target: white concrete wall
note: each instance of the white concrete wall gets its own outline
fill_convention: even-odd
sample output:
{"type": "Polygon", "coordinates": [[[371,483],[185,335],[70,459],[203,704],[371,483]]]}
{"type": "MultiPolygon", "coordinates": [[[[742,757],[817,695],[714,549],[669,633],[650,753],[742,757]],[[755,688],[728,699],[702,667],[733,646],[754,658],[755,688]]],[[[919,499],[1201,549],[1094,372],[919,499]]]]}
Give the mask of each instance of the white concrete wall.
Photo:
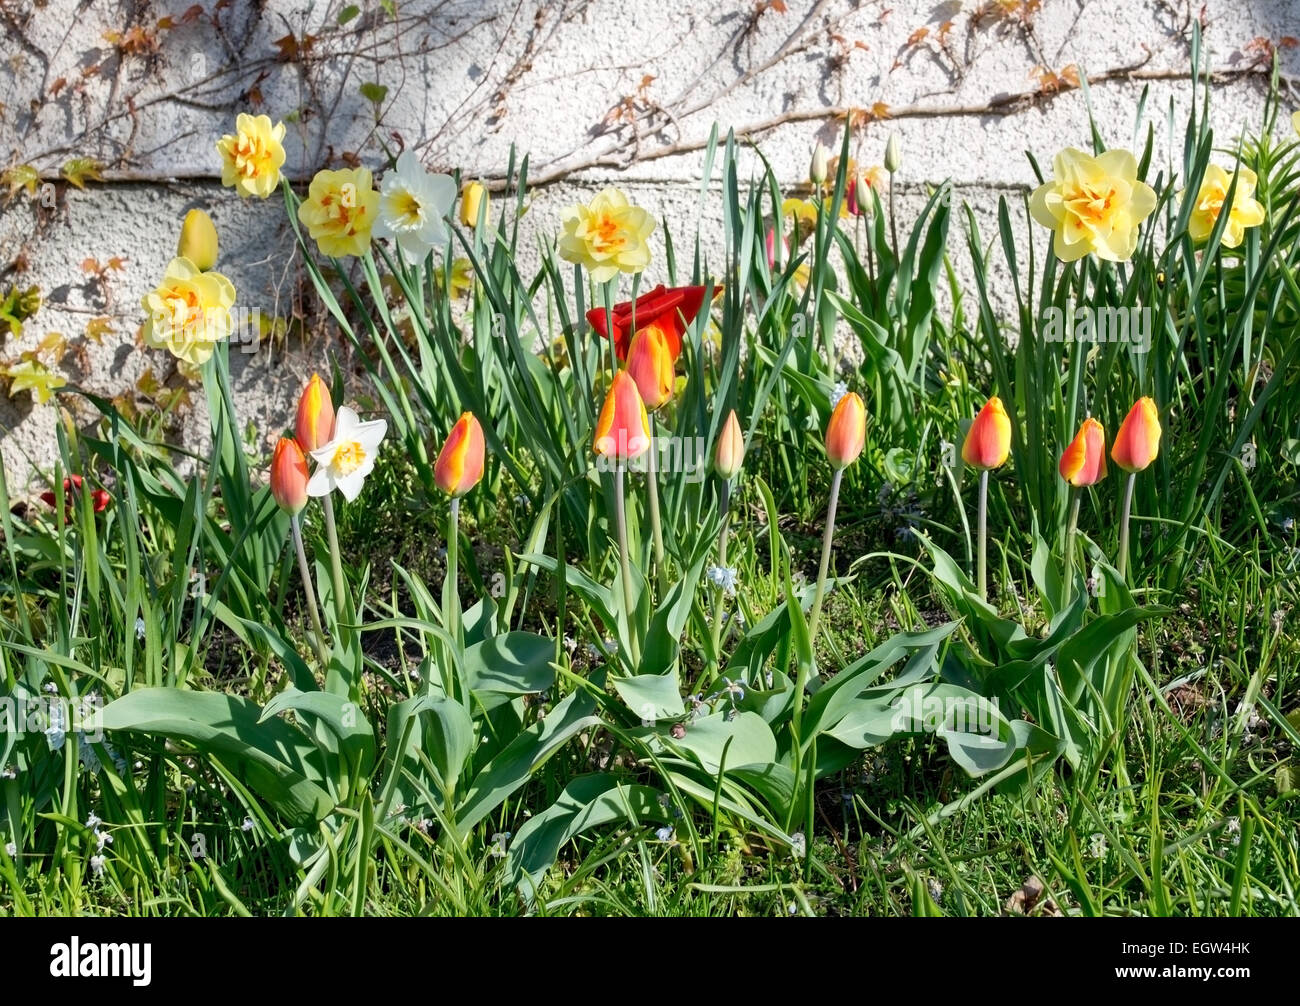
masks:
{"type": "MultiPolygon", "coordinates": [[[[915,212],[926,185],[952,178],[991,238],[997,197],[1023,193],[1033,176],[1022,151],[1032,149],[1045,167],[1060,146],[1088,144],[1083,92],[1033,95],[1046,69],[1078,68],[1100,79],[1091,89],[1093,112],[1110,145],[1132,145],[1137,96],[1149,86],[1147,112],[1163,151],[1169,102],[1180,131],[1189,95],[1188,18],[1205,14],[1207,49],[1215,72],[1214,119],[1220,142],[1231,147],[1241,129],[1258,129],[1266,88],[1253,68],[1261,40],[1300,35],[1300,6],[1290,0],[1143,0],[1047,0],[1025,17],[996,15],[997,3],[875,2],[700,3],[689,0],[517,0],[398,2],[396,20],[369,0],[360,14],[339,27],[342,2],[201,2],[188,22],[185,2],[15,1],[0,6],[7,60],[0,66],[1,144],[8,164],[33,164],[51,184],[43,199],[17,194],[0,211],[0,285],[37,283],[47,300],[19,340],[0,335],[0,364],[11,362],[53,330],[81,348],[59,364],[70,382],[112,396],[126,391],[149,366],[161,377],[172,372],[169,356],[138,346],[139,297],[155,284],[172,252],[181,217],[190,206],[207,207],[221,231],[222,269],[236,282],[241,304],[286,316],[302,288],[280,201],[245,202],[220,186],[215,141],[245,109],[289,120],[287,171],[301,181],[346,152],[377,169],[384,158],[379,144],[415,146],[431,168],[499,179],[512,144],[531,155],[531,174],[546,181],[534,191],[524,231],[545,238],[557,229],[559,209],[612,180],[666,221],[683,248],[699,223],[708,249],[720,253],[721,201],[698,201],[703,144],[714,121],[756,139],[786,186],[804,180],[814,138],[836,147],[845,109],[880,109],[891,117],[864,122],[853,141],[861,161],[878,162],[890,130],[899,132],[905,156],[899,188],[905,213],[915,212]],[[104,177],[79,191],[59,178],[60,166],[71,156],[95,157],[104,177]],[[126,270],[90,284],[81,262],[123,256],[126,270]],[[97,347],[81,338],[88,321],[111,317],[114,331],[97,347]],[[275,40],[313,36],[303,55],[280,62],[275,40]],[[358,90],[368,81],[390,88],[379,111],[358,90]]],[[[340,342],[321,332],[308,341],[236,358],[237,403],[265,445],[287,421],[299,383],[340,342]]],[[[0,395],[0,447],[14,494],[39,490],[53,453],[56,410],[0,395]]],[[[201,447],[202,405],[199,394],[181,433],[189,447],[201,447]]],[[[964,233],[954,231],[951,247],[959,272],[967,274],[964,233]]],[[[1283,45],[1283,68],[1296,73],[1300,49],[1283,45]]],[[[758,173],[757,160],[746,154],[744,171],[758,173]]],[[[662,275],[659,253],[647,279],[662,275]]]]}

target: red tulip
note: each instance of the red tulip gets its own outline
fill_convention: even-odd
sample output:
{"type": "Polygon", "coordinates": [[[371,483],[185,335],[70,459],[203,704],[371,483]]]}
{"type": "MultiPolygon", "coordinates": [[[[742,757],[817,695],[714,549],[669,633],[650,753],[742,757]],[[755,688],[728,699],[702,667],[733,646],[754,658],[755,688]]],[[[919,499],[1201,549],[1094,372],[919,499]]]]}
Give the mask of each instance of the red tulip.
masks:
{"type": "MultiPolygon", "coordinates": [[[[675,362],[681,351],[681,338],[687,328],[695,319],[707,301],[711,301],[722,290],[721,286],[698,286],[669,288],[659,285],[633,302],[623,302],[613,306],[612,311],[614,346],[618,360],[626,361],[633,332],[634,315],[636,330],[653,325],[663,333],[675,362]]],[[[609,317],[603,307],[590,309],[585,316],[593,329],[603,338],[609,338],[609,317]]]]}
{"type": "Polygon", "coordinates": [[[635,382],[624,369],[615,375],[599,416],[592,448],[597,455],[621,461],[637,458],[649,448],[651,440],[647,412],[635,382]]]}
{"type": "Polygon", "coordinates": [[[460,497],[468,492],[481,480],[484,468],[485,452],[484,436],[481,425],[472,413],[464,412],[453,428],[435,464],[435,482],[441,490],[453,497],[460,497]]]}
{"type": "MultiPolygon", "coordinates": [[[[770,227],[767,232],[766,241],[766,256],[769,269],[775,270],[778,266],[776,254],[776,233],[774,227],[770,227]]],[[[783,236],[781,240],[782,256],[782,263],[788,259],[789,251],[789,242],[783,236]]]]}
{"type": "MultiPolygon", "coordinates": [[[[75,474],[63,479],[63,493],[65,500],[65,512],[70,521],[73,507],[72,495],[73,491],[79,492],[83,490],[83,477],[75,474]]],[[[106,509],[111,499],[111,495],[104,489],[94,489],[90,491],[93,513],[100,513],[106,509]]],[[[40,499],[52,508],[56,505],[56,495],[54,491],[48,490],[40,494],[40,499]]]]}

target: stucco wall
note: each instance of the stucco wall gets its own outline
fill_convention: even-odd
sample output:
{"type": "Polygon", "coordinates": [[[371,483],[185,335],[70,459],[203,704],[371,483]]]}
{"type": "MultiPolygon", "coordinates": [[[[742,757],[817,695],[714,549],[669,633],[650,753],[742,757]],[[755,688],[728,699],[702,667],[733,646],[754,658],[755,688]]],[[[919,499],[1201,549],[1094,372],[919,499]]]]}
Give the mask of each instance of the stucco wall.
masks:
{"type": "MultiPolygon", "coordinates": [[[[1192,17],[1202,18],[1215,81],[1216,137],[1229,148],[1242,128],[1258,129],[1269,41],[1280,46],[1284,71],[1297,71],[1300,6],[1289,0],[971,2],[757,2],[708,4],[679,0],[399,2],[393,14],[371,2],[340,25],[347,3],[109,2],[2,0],[6,61],[0,66],[1,140],[9,166],[33,165],[42,177],[34,198],[19,190],[0,210],[0,286],[39,284],[46,303],[18,339],[0,333],[0,365],[13,361],[52,331],[65,335],[71,348],[58,366],[72,383],[114,396],[132,387],[148,367],[162,380],[172,374],[170,358],[138,346],[139,302],[171,258],[180,218],[192,205],[208,208],[222,234],[222,265],[246,306],[288,317],[303,293],[280,201],[243,201],[220,186],[215,141],[245,109],[289,120],[287,171],[297,180],[349,156],[378,169],[383,145],[415,147],[431,168],[500,179],[512,144],[530,155],[535,188],[524,229],[543,236],[556,230],[559,208],[613,179],[683,239],[701,223],[707,251],[721,234],[721,202],[698,200],[703,145],[715,121],[757,141],[785,185],[804,180],[814,138],[836,146],[846,111],[855,110],[858,159],[878,163],[891,130],[902,139],[901,207],[914,212],[927,184],[952,179],[990,236],[999,195],[1024,192],[1033,176],[1022,151],[1032,149],[1045,166],[1058,147],[1088,143],[1085,97],[1071,82],[1081,71],[1093,78],[1092,109],[1109,144],[1134,145],[1136,102],[1144,87],[1163,165],[1170,101],[1180,130],[1190,93],[1187,43],[1192,17]],[[94,157],[101,177],[78,190],[59,174],[69,157],[94,157]],[[82,266],[87,258],[122,263],[99,281],[82,266]],[[84,337],[88,323],[107,318],[100,344],[84,337]],[[378,106],[360,92],[371,82],[388,88],[378,106]]],[[[237,405],[265,443],[285,422],[299,383],[339,343],[320,333],[235,358],[237,405]]],[[[0,447],[14,494],[41,488],[40,470],[53,456],[55,408],[0,394],[0,447]]],[[[204,417],[196,394],[186,442],[199,447],[204,417]]],[[[954,231],[951,248],[959,275],[968,275],[964,233],[954,231]]],[[[743,170],[758,173],[758,162],[747,153],[743,170]]],[[[661,255],[647,278],[659,278],[661,255]]]]}

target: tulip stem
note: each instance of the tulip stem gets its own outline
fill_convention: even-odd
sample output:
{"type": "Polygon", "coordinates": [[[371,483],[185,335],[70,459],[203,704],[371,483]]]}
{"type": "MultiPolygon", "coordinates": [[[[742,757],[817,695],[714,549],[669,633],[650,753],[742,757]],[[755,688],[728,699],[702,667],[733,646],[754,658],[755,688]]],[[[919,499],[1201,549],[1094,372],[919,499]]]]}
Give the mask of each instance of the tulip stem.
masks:
{"type": "Polygon", "coordinates": [[[658,472],[657,443],[652,431],[647,455],[647,474],[649,513],[651,522],[657,579],[661,602],[667,591],[667,571],[663,540],[658,485],[658,472]]]}
{"type": "Polygon", "coordinates": [[[1126,574],[1128,561],[1129,541],[1129,528],[1136,473],[1132,472],[1128,476],[1125,487],[1121,513],[1118,565],[1118,571],[1121,581],[1126,582],[1126,574]]]}
{"type": "Polygon", "coordinates": [[[452,639],[459,646],[461,642],[461,611],[458,592],[459,564],[459,519],[460,497],[452,497],[450,501],[447,540],[447,562],[443,588],[443,615],[444,625],[452,639]]]}
{"type": "MultiPolygon", "coordinates": [[[[731,479],[722,479],[720,488],[719,509],[721,520],[717,549],[717,563],[719,567],[726,568],[727,562],[727,551],[730,521],[729,505],[730,501],[731,479]]],[[[724,589],[719,589],[714,604],[713,616],[710,623],[711,650],[715,680],[721,666],[721,623],[725,594],[724,589]]]]}
{"type": "Polygon", "coordinates": [[[1067,608],[1072,599],[1075,571],[1075,548],[1078,520],[1080,511],[1081,499],[1080,491],[1076,488],[1070,488],[1071,503],[1066,535],[1065,555],[1067,572],[1064,589],[1064,602],[1067,608]]]}
{"type": "Polygon", "coordinates": [[[889,183],[890,225],[892,244],[892,251],[896,266],[898,262],[898,239],[896,223],[896,217],[895,184],[894,175],[891,171],[889,178],[889,183]]]}
{"type": "Polygon", "coordinates": [[[808,627],[810,640],[815,641],[817,629],[821,612],[832,547],[836,514],[843,469],[837,467],[834,472],[830,489],[822,546],[819,570],[812,609],[808,627]]]}
{"type": "Polygon", "coordinates": [[[343,623],[347,620],[345,600],[345,582],[334,510],[331,495],[326,495],[323,499],[323,509],[331,560],[331,573],[333,598],[336,617],[339,623],[343,623]]]}
{"type": "Polygon", "coordinates": [[[987,502],[989,471],[985,468],[980,474],[978,497],[977,526],[977,589],[982,600],[987,600],[987,502]]]}
{"type": "Polygon", "coordinates": [[[629,647],[634,669],[639,665],[639,646],[636,637],[634,592],[628,551],[624,488],[625,468],[623,464],[618,464],[615,475],[615,505],[619,555],[626,614],[629,647]]]}
{"type": "Polygon", "coordinates": [[[312,575],[305,551],[298,514],[292,514],[291,519],[291,529],[308,610],[314,633],[316,651],[323,667],[329,667],[329,652],[325,644],[325,637],[319,613],[312,575]]]}

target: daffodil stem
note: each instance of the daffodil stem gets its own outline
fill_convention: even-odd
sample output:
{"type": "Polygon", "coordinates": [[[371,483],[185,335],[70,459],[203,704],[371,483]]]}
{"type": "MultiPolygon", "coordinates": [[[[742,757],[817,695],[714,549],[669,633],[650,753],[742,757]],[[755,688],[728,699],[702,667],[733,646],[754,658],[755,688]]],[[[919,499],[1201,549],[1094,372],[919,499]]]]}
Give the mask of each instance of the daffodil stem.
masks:
{"type": "Polygon", "coordinates": [[[836,468],[831,482],[822,546],[819,571],[814,596],[814,600],[808,627],[810,640],[815,640],[823,602],[825,585],[828,574],[833,541],[836,513],[843,472],[843,468],[836,468]]]}
{"type": "Polygon", "coordinates": [[[666,594],[668,579],[663,540],[658,483],[657,441],[652,433],[647,454],[647,477],[649,512],[651,522],[657,582],[659,587],[660,602],[666,594]]]}
{"type": "Polygon", "coordinates": [[[333,600],[337,622],[342,623],[347,621],[345,596],[346,584],[344,577],[342,560],[332,499],[329,494],[323,497],[323,509],[331,560],[331,573],[333,600]]]}
{"type": "Polygon", "coordinates": [[[981,470],[978,493],[977,530],[977,587],[981,600],[987,600],[987,503],[989,471],[981,470]]]}
{"type": "Polygon", "coordinates": [[[1075,548],[1078,522],[1081,500],[1080,490],[1071,487],[1071,502],[1066,534],[1065,556],[1066,562],[1066,574],[1064,590],[1064,602],[1067,607],[1072,599],[1075,571],[1075,548]]]}
{"type": "Polygon", "coordinates": [[[459,645],[461,641],[461,610],[458,591],[459,565],[459,517],[460,501],[459,497],[452,497],[450,501],[447,540],[447,563],[443,589],[443,611],[444,625],[452,639],[459,645]]]}
{"type": "MultiPolygon", "coordinates": [[[[726,568],[727,562],[727,551],[730,521],[729,509],[731,484],[730,479],[723,479],[720,487],[719,509],[721,520],[717,549],[717,563],[719,567],[726,568]]],[[[714,678],[720,670],[721,662],[721,621],[725,595],[725,591],[719,587],[716,597],[710,626],[711,644],[714,678]]]]}
{"type": "Polygon", "coordinates": [[[1121,512],[1118,566],[1118,571],[1121,581],[1126,582],[1129,546],[1129,530],[1132,501],[1135,483],[1136,473],[1129,473],[1126,483],[1121,512]]]}
{"type": "Polygon", "coordinates": [[[312,625],[315,638],[315,648],[323,668],[329,665],[329,652],[325,644],[325,637],[318,608],[311,570],[306,556],[298,514],[292,514],[291,519],[291,529],[309,615],[312,625]]]}
{"type": "Polygon", "coordinates": [[[634,668],[639,666],[639,645],[636,637],[635,620],[635,603],[627,541],[627,532],[625,508],[625,469],[623,464],[618,464],[615,476],[615,505],[620,567],[624,596],[630,654],[634,668]]]}

